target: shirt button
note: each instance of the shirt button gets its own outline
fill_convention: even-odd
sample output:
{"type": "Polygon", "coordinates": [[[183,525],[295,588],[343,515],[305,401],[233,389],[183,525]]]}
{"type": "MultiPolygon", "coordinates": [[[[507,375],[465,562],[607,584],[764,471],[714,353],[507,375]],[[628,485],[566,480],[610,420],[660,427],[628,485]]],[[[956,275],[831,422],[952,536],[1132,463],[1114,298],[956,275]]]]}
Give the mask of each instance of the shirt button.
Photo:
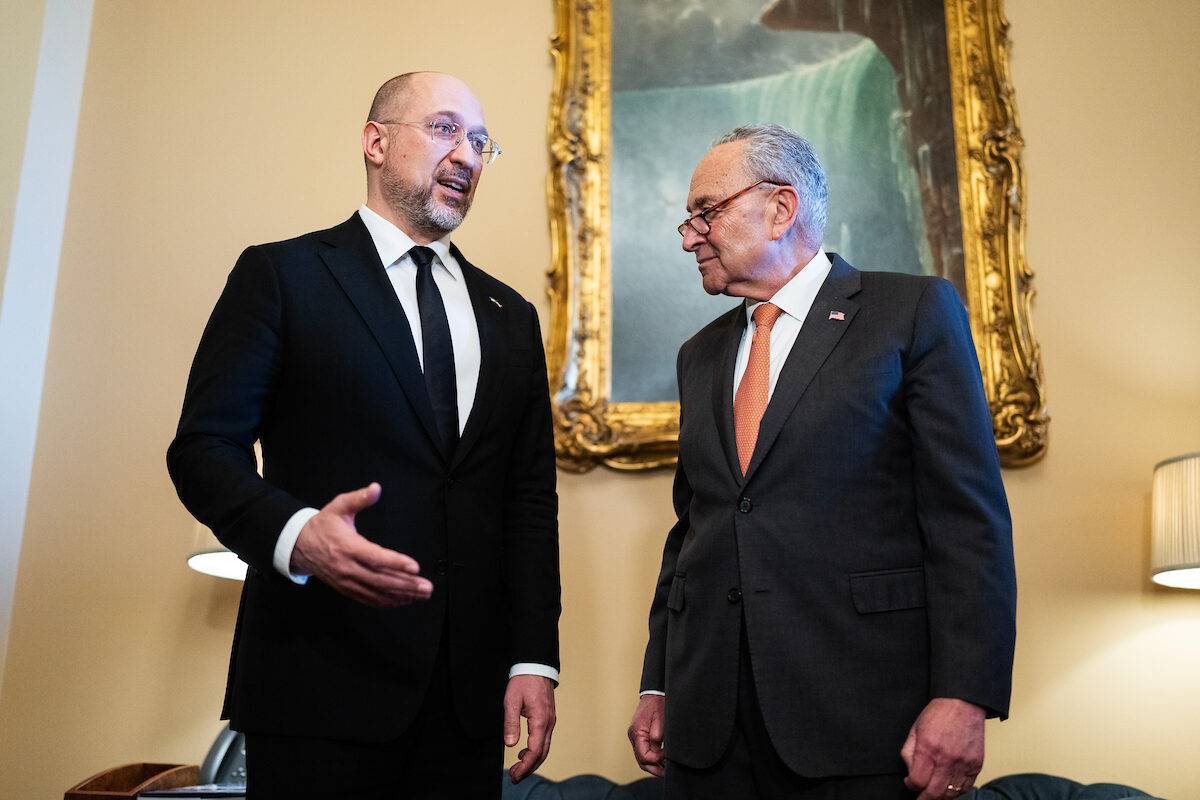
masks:
{"type": "Polygon", "coordinates": [[[736,587],[729,589],[727,596],[728,603],[734,604],[738,603],[742,597],[742,593],[740,589],[736,587]]]}
{"type": "Polygon", "coordinates": [[[753,505],[751,501],[748,497],[743,497],[739,500],[738,509],[741,513],[749,513],[752,509],[753,505]]]}

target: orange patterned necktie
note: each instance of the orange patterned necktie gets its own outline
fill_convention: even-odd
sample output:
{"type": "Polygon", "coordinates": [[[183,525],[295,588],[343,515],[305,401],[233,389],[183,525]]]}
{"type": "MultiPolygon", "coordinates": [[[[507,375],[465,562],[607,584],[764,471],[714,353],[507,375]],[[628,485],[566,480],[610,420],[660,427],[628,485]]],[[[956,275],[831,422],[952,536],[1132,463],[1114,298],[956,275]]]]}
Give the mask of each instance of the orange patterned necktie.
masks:
{"type": "Polygon", "coordinates": [[[768,403],[770,366],[770,332],[782,309],[770,303],[763,303],[754,310],[753,318],[756,325],[746,368],[735,394],[734,405],[736,443],[742,473],[745,474],[754,449],[762,416],[768,403]]]}

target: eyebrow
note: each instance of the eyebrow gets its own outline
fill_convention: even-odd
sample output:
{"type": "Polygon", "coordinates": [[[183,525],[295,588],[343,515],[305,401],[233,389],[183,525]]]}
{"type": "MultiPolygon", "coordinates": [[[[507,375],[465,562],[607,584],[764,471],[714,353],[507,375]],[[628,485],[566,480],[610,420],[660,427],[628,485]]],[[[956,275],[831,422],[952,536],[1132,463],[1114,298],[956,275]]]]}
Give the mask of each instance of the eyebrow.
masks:
{"type": "Polygon", "coordinates": [[[712,200],[709,196],[701,195],[695,199],[695,205],[690,204],[685,207],[685,212],[692,216],[700,211],[693,211],[693,208],[703,210],[711,206],[717,201],[712,200]]]}
{"type": "MultiPolygon", "coordinates": [[[[452,111],[442,110],[440,111],[431,112],[428,116],[436,119],[445,118],[463,127],[467,127],[463,123],[463,118],[461,114],[452,111]]],[[[466,128],[469,133],[478,134],[489,135],[485,124],[475,127],[466,128]]]]}

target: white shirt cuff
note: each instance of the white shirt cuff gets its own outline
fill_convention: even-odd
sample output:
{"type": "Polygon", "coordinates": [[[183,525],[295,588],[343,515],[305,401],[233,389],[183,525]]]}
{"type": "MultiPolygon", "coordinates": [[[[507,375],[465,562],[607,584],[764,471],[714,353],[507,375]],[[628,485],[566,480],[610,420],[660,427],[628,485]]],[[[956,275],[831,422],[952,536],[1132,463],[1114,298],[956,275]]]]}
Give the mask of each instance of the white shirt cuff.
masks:
{"type": "Polygon", "coordinates": [[[520,675],[535,675],[547,678],[553,681],[557,687],[559,680],[559,671],[547,665],[523,662],[515,664],[511,667],[509,674],[510,678],[520,675]]]}
{"type": "Polygon", "coordinates": [[[665,696],[665,692],[658,690],[642,690],[639,696],[652,695],[665,696]]]}
{"type": "Polygon", "coordinates": [[[296,512],[286,523],[277,540],[273,555],[273,565],[277,572],[297,584],[306,584],[309,575],[292,574],[290,567],[292,554],[297,539],[301,530],[308,520],[318,513],[318,509],[306,507],[296,512]]]}

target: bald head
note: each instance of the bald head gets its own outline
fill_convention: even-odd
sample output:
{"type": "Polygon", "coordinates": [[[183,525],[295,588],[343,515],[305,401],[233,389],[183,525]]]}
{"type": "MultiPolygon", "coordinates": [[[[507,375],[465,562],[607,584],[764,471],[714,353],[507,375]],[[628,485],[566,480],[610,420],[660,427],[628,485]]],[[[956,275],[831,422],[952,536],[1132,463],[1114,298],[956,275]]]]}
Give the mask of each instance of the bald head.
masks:
{"type": "Polygon", "coordinates": [[[369,111],[368,120],[378,120],[391,119],[391,114],[402,110],[412,92],[412,86],[418,76],[429,74],[422,72],[412,72],[396,76],[385,82],[377,91],[369,111]]]}

